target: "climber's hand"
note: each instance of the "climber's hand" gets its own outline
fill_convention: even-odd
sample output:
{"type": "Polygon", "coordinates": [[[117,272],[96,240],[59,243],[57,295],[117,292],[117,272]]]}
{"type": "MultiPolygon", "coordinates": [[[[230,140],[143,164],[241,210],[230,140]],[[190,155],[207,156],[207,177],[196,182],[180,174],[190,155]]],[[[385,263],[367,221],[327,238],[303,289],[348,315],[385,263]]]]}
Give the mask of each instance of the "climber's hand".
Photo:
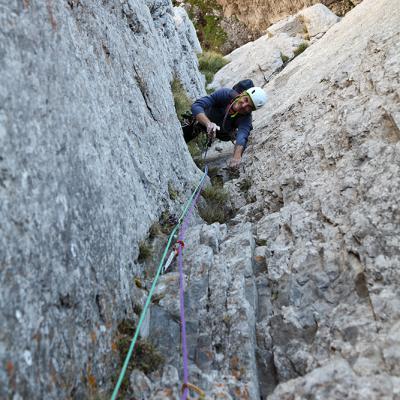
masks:
{"type": "Polygon", "coordinates": [[[207,134],[212,140],[215,139],[217,129],[218,130],[220,130],[220,127],[214,123],[212,122],[208,122],[206,126],[207,134]]]}
{"type": "Polygon", "coordinates": [[[228,163],[228,167],[235,170],[239,168],[241,160],[241,158],[232,157],[229,161],[228,163]]]}

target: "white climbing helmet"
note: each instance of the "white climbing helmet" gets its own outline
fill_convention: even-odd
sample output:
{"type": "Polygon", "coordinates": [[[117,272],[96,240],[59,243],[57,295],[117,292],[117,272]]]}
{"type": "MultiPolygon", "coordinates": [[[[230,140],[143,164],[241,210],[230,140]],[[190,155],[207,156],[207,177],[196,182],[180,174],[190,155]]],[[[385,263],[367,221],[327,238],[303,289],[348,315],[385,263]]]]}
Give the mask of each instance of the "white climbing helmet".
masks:
{"type": "Polygon", "coordinates": [[[267,101],[267,96],[265,92],[262,88],[258,87],[253,87],[245,91],[248,94],[252,101],[255,108],[256,109],[258,109],[265,105],[267,101]]]}

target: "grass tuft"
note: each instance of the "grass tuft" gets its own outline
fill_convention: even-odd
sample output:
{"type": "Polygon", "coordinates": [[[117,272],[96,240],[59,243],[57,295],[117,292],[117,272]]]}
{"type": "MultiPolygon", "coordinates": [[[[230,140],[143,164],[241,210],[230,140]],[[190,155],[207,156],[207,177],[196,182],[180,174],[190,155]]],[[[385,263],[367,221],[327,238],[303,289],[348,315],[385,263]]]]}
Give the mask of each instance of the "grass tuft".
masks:
{"type": "Polygon", "coordinates": [[[171,88],[174,100],[175,107],[178,118],[181,122],[182,118],[183,120],[182,115],[190,109],[192,102],[188,96],[179,79],[175,78],[172,83],[171,88]]]}
{"type": "Polygon", "coordinates": [[[222,20],[222,7],[217,0],[186,0],[185,3],[188,7],[188,13],[191,20],[193,21],[196,31],[198,37],[203,49],[219,51],[227,41],[227,35],[221,24],[222,20]]]}
{"type": "Polygon", "coordinates": [[[232,211],[229,205],[229,195],[227,191],[221,186],[216,185],[214,186],[209,186],[203,190],[202,195],[205,201],[205,205],[199,205],[199,213],[201,217],[205,221],[210,224],[215,222],[224,223],[231,217],[232,211]]]}
{"type": "Polygon", "coordinates": [[[168,191],[170,199],[173,201],[177,200],[178,198],[179,193],[178,192],[174,186],[172,182],[168,182],[168,191]]]}
{"type": "Polygon", "coordinates": [[[288,62],[289,61],[289,57],[286,55],[282,53],[281,54],[281,59],[284,64],[288,62]]]}
{"type": "Polygon", "coordinates": [[[159,222],[155,222],[150,226],[149,231],[149,239],[152,240],[162,234],[162,228],[159,222]]]}
{"type": "MultiPolygon", "coordinates": [[[[129,389],[129,378],[133,369],[138,369],[147,374],[159,369],[164,365],[165,359],[152,343],[147,340],[139,338],[136,343],[135,347],[129,362],[127,370],[121,385],[120,394],[121,398],[124,398],[123,394],[127,393],[129,389]]],[[[115,341],[115,346],[118,352],[120,361],[120,366],[122,367],[129,350],[136,327],[134,321],[127,319],[123,319],[118,326],[118,332],[115,341]]],[[[116,383],[118,375],[113,379],[116,383]]],[[[118,367],[118,374],[120,370],[118,367]]]]}
{"type": "Polygon", "coordinates": [[[139,254],[138,261],[141,262],[142,262],[148,259],[152,254],[152,248],[150,244],[146,241],[141,241],[139,244],[139,254]]]}
{"type": "Polygon", "coordinates": [[[134,304],[133,309],[134,313],[139,316],[140,316],[143,310],[143,307],[139,304],[135,303],[137,304],[134,304]]]}
{"type": "Polygon", "coordinates": [[[224,66],[230,62],[224,58],[223,55],[214,51],[207,51],[198,56],[199,62],[199,68],[201,72],[205,75],[206,81],[207,84],[211,83],[216,72],[224,66]]]}
{"type": "Polygon", "coordinates": [[[252,182],[250,178],[246,178],[242,180],[239,185],[239,188],[242,192],[247,193],[251,187],[252,186],[252,182]]]}
{"type": "Polygon", "coordinates": [[[294,51],[294,57],[296,57],[306,50],[308,46],[309,45],[305,42],[301,43],[294,51]]]}
{"type": "Polygon", "coordinates": [[[168,213],[170,212],[166,210],[164,210],[161,215],[159,221],[159,225],[163,234],[169,235],[169,234],[173,228],[178,222],[178,220],[176,216],[172,214],[168,213]]]}

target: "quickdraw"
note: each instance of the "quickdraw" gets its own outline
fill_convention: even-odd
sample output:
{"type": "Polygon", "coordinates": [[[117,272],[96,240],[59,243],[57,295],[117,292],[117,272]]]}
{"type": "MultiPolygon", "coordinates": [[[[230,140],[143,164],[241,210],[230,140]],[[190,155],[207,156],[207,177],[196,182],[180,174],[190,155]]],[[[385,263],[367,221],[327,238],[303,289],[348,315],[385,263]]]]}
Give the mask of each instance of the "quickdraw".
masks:
{"type": "Polygon", "coordinates": [[[176,245],[175,245],[168,258],[163,268],[163,273],[165,274],[167,270],[170,266],[172,264],[173,260],[178,254],[178,249],[179,251],[178,245],[180,245],[183,251],[184,246],[185,246],[183,241],[179,240],[178,240],[176,245]]]}

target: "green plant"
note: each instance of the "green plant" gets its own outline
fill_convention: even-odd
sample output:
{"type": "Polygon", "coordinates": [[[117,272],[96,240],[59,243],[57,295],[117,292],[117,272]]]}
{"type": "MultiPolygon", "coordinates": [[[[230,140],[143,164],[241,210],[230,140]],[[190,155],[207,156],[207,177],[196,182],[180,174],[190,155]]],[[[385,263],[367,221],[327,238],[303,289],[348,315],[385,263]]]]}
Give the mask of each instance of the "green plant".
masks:
{"type": "Polygon", "coordinates": [[[135,277],[134,280],[135,286],[139,288],[143,288],[143,285],[141,279],[139,277],[135,277]]]}
{"type": "Polygon", "coordinates": [[[178,196],[178,191],[177,191],[172,183],[173,182],[168,182],[168,191],[170,199],[174,201],[177,200],[178,196]]]}
{"type": "Polygon", "coordinates": [[[124,319],[118,324],[117,328],[118,332],[123,335],[127,335],[132,337],[134,334],[136,329],[136,325],[134,321],[130,319],[124,319]]]}
{"type": "Polygon", "coordinates": [[[199,213],[202,218],[208,223],[212,223],[217,222],[223,223],[227,221],[231,215],[232,211],[229,205],[229,194],[222,186],[216,185],[214,186],[210,186],[204,189],[201,196],[205,199],[205,204],[199,206],[199,213]]]}
{"type": "Polygon", "coordinates": [[[300,54],[305,51],[308,46],[309,45],[305,42],[301,43],[294,51],[294,57],[296,57],[300,54]]]}
{"type": "Polygon", "coordinates": [[[202,32],[202,43],[204,48],[208,50],[215,50],[217,51],[221,49],[222,45],[226,42],[227,36],[226,32],[223,29],[220,24],[221,18],[217,16],[211,15],[204,16],[205,24],[200,28],[200,32],[202,32]]]}
{"type": "Polygon", "coordinates": [[[200,156],[201,154],[201,149],[198,144],[197,141],[193,140],[187,144],[187,145],[189,152],[191,155],[193,159],[200,156]]]}
{"type": "Polygon", "coordinates": [[[146,260],[151,256],[152,252],[152,248],[150,244],[146,241],[141,241],[139,244],[139,252],[138,261],[141,262],[145,261],[146,260]]]}
{"type": "Polygon", "coordinates": [[[226,326],[229,326],[231,324],[232,318],[230,315],[226,314],[224,314],[222,319],[226,326]]]}
{"type": "Polygon", "coordinates": [[[257,239],[256,237],[255,241],[257,246],[266,246],[267,244],[267,240],[265,239],[257,239]]]}
{"type": "Polygon", "coordinates": [[[137,304],[134,304],[133,309],[134,313],[139,316],[140,316],[143,310],[143,307],[139,304],[135,303],[137,304]]]}
{"type": "Polygon", "coordinates": [[[282,53],[281,54],[281,59],[284,64],[288,62],[289,61],[289,57],[282,53]]]}
{"type": "Polygon", "coordinates": [[[161,228],[161,232],[164,234],[169,234],[172,229],[177,223],[178,222],[176,216],[171,214],[168,210],[164,210],[161,215],[159,220],[159,224],[161,228]]]}
{"type": "Polygon", "coordinates": [[[216,0],[186,0],[185,2],[189,7],[188,11],[190,18],[193,22],[196,29],[197,35],[201,43],[203,49],[220,51],[220,50],[226,41],[227,35],[221,25],[222,16],[223,14],[221,4],[220,6],[216,0]]]}
{"type": "Polygon", "coordinates": [[[162,233],[162,228],[159,222],[155,222],[150,226],[149,231],[149,239],[151,240],[155,238],[156,237],[160,236],[162,233]]]}
{"type": "Polygon", "coordinates": [[[201,170],[203,170],[205,166],[205,161],[203,159],[199,158],[197,159],[194,160],[194,161],[197,167],[201,170]]]}
{"type": "Polygon", "coordinates": [[[151,300],[153,304],[159,304],[159,303],[165,296],[165,294],[160,294],[162,293],[153,295],[152,299],[151,300]]]}
{"type": "Polygon", "coordinates": [[[200,71],[204,74],[206,79],[206,84],[211,83],[216,72],[224,66],[230,62],[224,58],[223,55],[214,51],[206,51],[198,56],[199,62],[199,67],[200,71]]]}
{"type": "Polygon", "coordinates": [[[213,186],[223,186],[223,177],[221,173],[221,169],[218,167],[209,167],[208,170],[208,175],[213,186]]]}
{"type": "Polygon", "coordinates": [[[198,166],[200,168],[201,168],[205,165],[200,166],[198,165],[202,164],[202,160],[200,158],[204,149],[206,145],[207,139],[206,133],[201,130],[200,131],[200,132],[196,138],[192,140],[187,144],[190,155],[191,154],[192,158],[198,166]]]}
{"type": "MultiPolygon", "coordinates": [[[[164,358],[151,342],[147,340],[139,338],[136,343],[120,388],[120,392],[121,398],[124,398],[123,394],[126,393],[129,387],[129,378],[133,369],[138,369],[148,374],[162,367],[165,361],[164,358]]],[[[134,321],[127,319],[123,319],[118,326],[118,332],[114,343],[120,359],[120,367],[121,367],[128,353],[136,327],[134,321]]],[[[116,383],[117,376],[113,379],[116,383]]],[[[121,368],[117,368],[118,372],[121,368]]]]}
{"type": "Polygon", "coordinates": [[[171,84],[171,88],[174,100],[175,107],[178,118],[181,122],[182,118],[182,114],[183,114],[190,109],[192,102],[189,98],[187,94],[180,81],[176,78],[175,78],[171,84]]]}
{"type": "Polygon", "coordinates": [[[252,185],[252,182],[250,178],[246,178],[242,180],[239,185],[239,189],[243,192],[248,192],[248,191],[252,185]]]}

